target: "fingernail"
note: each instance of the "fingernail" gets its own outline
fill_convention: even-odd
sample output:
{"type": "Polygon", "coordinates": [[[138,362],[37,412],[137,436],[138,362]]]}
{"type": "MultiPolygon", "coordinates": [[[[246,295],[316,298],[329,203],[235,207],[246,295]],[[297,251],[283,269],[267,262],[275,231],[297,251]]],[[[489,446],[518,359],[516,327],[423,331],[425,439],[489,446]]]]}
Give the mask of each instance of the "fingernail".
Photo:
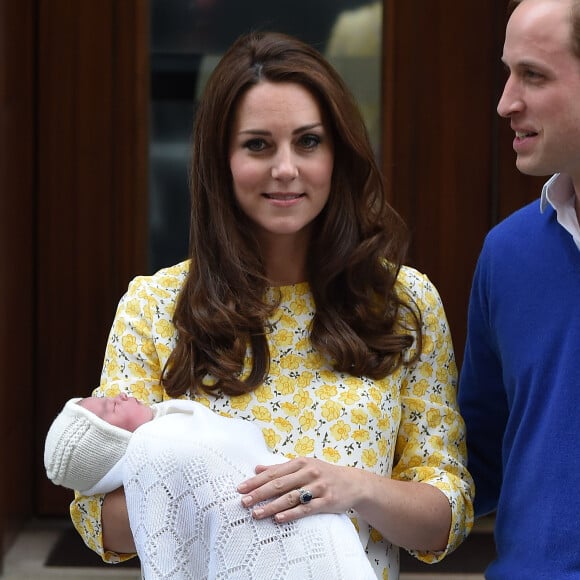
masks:
{"type": "Polygon", "coordinates": [[[246,507],[248,507],[252,502],[252,497],[250,496],[246,496],[242,498],[242,504],[246,507]]]}
{"type": "Polygon", "coordinates": [[[264,511],[262,508],[255,508],[257,509],[253,510],[253,515],[255,518],[259,518],[263,515],[264,511]]]}
{"type": "Polygon", "coordinates": [[[237,486],[237,490],[242,493],[244,493],[248,486],[247,485],[244,481],[237,486]]]}

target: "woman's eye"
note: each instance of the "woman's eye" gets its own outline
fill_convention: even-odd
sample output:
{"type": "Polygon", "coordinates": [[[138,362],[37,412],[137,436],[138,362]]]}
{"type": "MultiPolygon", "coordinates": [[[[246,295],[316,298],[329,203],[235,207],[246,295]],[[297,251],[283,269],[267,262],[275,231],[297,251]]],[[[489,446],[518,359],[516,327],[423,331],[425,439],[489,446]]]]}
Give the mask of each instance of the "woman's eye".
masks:
{"type": "Polygon", "coordinates": [[[244,143],[244,147],[251,151],[256,152],[262,151],[266,148],[266,144],[264,140],[256,138],[257,139],[251,139],[247,141],[244,143]]]}
{"type": "Polygon", "coordinates": [[[306,134],[300,137],[299,144],[303,147],[307,149],[312,149],[318,146],[321,142],[320,136],[313,134],[306,134]]]}

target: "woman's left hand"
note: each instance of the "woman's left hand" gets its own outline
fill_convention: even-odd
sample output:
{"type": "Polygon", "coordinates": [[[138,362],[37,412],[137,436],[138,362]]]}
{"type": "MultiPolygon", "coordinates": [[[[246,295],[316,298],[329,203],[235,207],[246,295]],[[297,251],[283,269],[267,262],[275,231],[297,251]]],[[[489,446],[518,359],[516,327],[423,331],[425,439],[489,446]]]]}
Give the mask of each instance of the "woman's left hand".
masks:
{"type": "Polygon", "coordinates": [[[255,468],[257,475],[239,484],[238,491],[243,494],[242,501],[243,505],[250,508],[260,504],[252,510],[256,519],[272,517],[278,522],[293,521],[314,513],[343,513],[356,504],[362,470],[350,467],[337,466],[318,459],[304,457],[300,457],[284,463],[270,466],[259,465],[255,468]]]}

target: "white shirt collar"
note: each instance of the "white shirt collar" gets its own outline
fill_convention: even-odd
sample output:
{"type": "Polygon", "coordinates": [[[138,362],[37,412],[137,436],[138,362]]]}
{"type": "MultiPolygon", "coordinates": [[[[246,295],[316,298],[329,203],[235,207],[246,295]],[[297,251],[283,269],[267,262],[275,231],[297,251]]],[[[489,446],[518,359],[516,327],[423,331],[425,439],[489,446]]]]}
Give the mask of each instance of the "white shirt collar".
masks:
{"type": "Polygon", "coordinates": [[[580,227],[575,208],[575,192],[571,178],[565,174],[554,174],[545,184],[542,190],[540,207],[542,214],[550,203],[556,212],[558,223],[572,236],[577,247],[580,251],[580,227]]]}

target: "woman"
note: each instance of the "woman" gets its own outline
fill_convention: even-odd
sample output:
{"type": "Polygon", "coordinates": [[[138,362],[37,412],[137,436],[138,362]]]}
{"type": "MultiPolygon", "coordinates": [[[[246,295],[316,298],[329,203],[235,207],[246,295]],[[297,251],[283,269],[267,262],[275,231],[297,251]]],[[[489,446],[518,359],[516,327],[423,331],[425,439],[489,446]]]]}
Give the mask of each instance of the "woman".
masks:
{"type": "MultiPolygon", "coordinates": [[[[287,522],[316,513],[350,513],[377,577],[398,578],[398,545],[407,548],[424,561],[435,562],[458,546],[472,526],[472,481],[465,467],[464,427],[455,403],[456,371],[450,334],[439,295],[426,277],[402,264],[407,242],[405,226],[389,204],[360,113],[340,77],[316,50],[288,36],[267,33],[242,36],[224,56],[208,83],[198,111],[194,133],[191,175],[192,211],[189,261],[133,281],[119,306],[108,343],[101,384],[93,394],[114,396],[121,382],[131,381],[130,394],[149,404],[174,396],[200,400],[214,411],[257,422],[271,449],[293,460],[277,466],[256,466],[256,476],[239,484],[240,500],[257,517],[287,522]]],[[[122,489],[103,496],[77,497],[72,506],[72,519],[88,545],[112,562],[134,551],[122,489]]]]}

